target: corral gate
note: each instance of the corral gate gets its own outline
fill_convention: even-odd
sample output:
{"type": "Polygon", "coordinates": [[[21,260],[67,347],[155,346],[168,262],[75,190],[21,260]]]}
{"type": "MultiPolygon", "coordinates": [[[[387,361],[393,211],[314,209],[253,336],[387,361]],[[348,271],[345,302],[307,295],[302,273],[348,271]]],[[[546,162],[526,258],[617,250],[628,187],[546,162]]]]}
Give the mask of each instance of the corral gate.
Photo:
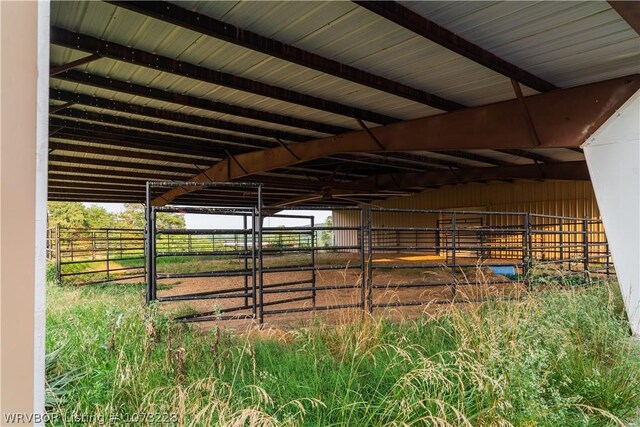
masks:
{"type": "MultiPolygon", "coordinates": [[[[318,206],[314,209],[348,210],[360,220],[353,226],[315,225],[313,217],[301,215],[278,215],[262,207],[261,186],[257,184],[223,183],[200,183],[196,185],[240,188],[256,197],[254,206],[222,207],[169,206],[154,207],[147,203],[147,302],[194,302],[187,314],[178,315],[175,320],[185,322],[248,319],[262,324],[270,316],[304,312],[352,309],[373,313],[375,309],[512,298],[510,291],[526,286],[532,266],[546,266],[545,274],[561,271],[587,276],[598,273],[606,275],[613,273],[608,247],[599,220],[506,212],[424,210],[318,206]],[[165,230],[156,228],[155,218],[158,212],[176,212],[241,218],[242,226],[215,227],[208,229],[165,230]],[[169,257],[197,260],[188,271],[163,271],[162,260],[169,257]],[[390,216],[413,218],[435,218],[432,225],[404,226],[405,221],[390,223],[378,219],[390,216]],[[320,237],[334,232],[349,233],[349,245],[336,245],[334,239],[320,237]],[[285,218],[296,225],[263,226],[265,218],[285,218]],[[492,297],[477,291],[479,284],[504,289],[492,297]],[[182,281],[159,294],[157,282],[182,281]],[[192,250],[171,251],[167,249],[180,247],[186,240],[192,250]]],[[[189,183],[155,183],[147,186],[194,185],[189,183]]]]}

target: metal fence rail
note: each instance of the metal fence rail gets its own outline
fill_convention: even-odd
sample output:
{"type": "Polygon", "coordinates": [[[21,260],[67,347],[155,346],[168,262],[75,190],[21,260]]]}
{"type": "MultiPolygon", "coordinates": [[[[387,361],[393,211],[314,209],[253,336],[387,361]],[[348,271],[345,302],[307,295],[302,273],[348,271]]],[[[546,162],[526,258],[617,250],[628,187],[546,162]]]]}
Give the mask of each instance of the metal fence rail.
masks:
{"type": "Polygon", "coordinates": [[[527,286],[533,269],[540,274],[573,274],[586,277],[615,274],[601,220],[514,212],[459,211],[344,207],[317,207],[323,209],[354,211],[360,218],[354,226],[316,225],[313,216],[274,214],[263,209],[262,188],[259,184],[222,183],[200,183],[200,187],[223,187],[241,191],[245,206],[205,207],[151,206],[151,188],[177,185],[171,183],[149,183],[147,190],[146,230],[104,229],[75,230],[58,228],[48,231],[48,258],[56,261],[58,280],[63,283],[82,284],[101,283],[146,277],[147,302],[192,304],[190,312],[175,318],[179,323],[246,319],[262,324],[270,316],[304,312],[352,309],[370,312],[398,307],[513,298],[514,292],[527,286]],[[226,218],[209,229],[157,229],[156,217],[159,212],[192,213],[226,218]],[[285,226],[264,226],[265,218],[287,219],[285,226]],[[158,293],[158,283],[173,283],[181,283],[158,293]],[[495,291],[492,295],[481,294],[488,286],[495,291]],[[348,235],[349,239],[334,239],[337,233],[348,235]],[[343,275],[343,280],[335,280],[336,271],[343,275]]]}
{"type": "Polygon", "coordinates": [[[145,241],[142,229],[109,228],[88,228],[78,229],[72,228],[54,227],[47,230],[47,258],[56,263],[56,282],[61,283],[79,285],[97,284],[145,278],[145,254],[144,249],[145,241]]]}

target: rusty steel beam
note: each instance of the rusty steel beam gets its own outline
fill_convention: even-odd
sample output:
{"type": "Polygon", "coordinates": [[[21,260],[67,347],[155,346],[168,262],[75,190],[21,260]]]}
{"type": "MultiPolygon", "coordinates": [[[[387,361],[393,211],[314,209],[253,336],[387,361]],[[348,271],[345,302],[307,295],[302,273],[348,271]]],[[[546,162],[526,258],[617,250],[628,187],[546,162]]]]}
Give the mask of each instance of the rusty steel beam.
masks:
{"type": "Polygon", "coordinates": [[[475,153],[471,153],[457,150],[451,150],[447,151],[440,150],[432,152],[436,153],[441,154],[449,156],[457,157],[478,162],[489,164],[496,166],[505,166],[512,165],[513,163],[487,156],[475,153]]]}
{"type": "MultiPolygon", "coordinates": [[[[534,180],[546,179],[555,180],[590,180],[586,162],[582,161],[572,162],[557,163],[534,165],[517,165],[463,169],[452,171],[442,171],[377,175],[365,179],[343,184],[339,189],[325,189],[321,192],[299,196],[277,203],[271,207],[281,207],[304,203],[304,199],[345,195],[357,198],[358,192],[369,191],[402,190],[406,188],[428,188],[476,182],[495,181],[506,181],[519,179],[534,180]]],[[[398,196],[389,193],[388,197],[398,196]]]]}
{"type": "Polygon", "coordinates": [[[631,0],[633,1],[608,1],[609,5],[632,27],[639,36],[640,34],[640,2],[631,0]]]}
{"type": "MultiPolygon", "coordinates": [[[[103,124],[83,122],[76,120],[51,117],[49,121],[51,126],[65,126],[64,133],[72,129],[76,129],[95,133],[103,136],[107,138],[128,140],[152,144],[159,142],[174,144],[179,147],[190,148],[197,148],[210,150],[209,153],[218,157],[224,157],[224,149],[231,149],[233,153],[242,152],[246,152],[256,148],[254,139],[233,135],[224,135],[225,141],[207,139],[203,139],[177,136],[176,130],[171,134],[156,133],[144,130],[129,129],[113,126],[108,126],[103,124]],[[229,147],[222,147],[222,145],[229,145],[229,147]]],[[[210,137],[215,137],[215,134],[210,134],[210,137]]]]}
{"type": "Polygon", "coordinates": [[[103,176],[106,183],[113,179],[120,179],[126,174],[126,178],[138,178],[146,180],[185,180],[185,174],[165,174],[160,171],[156,172],[127,171],[125,172],[118,170],[99,168],[84,167],[76,165],[71,166],[67,165],[61,165],[49,163],[48,170],[52,172],[76,175],[90,175],[103,176]]]}
{"type": "Polygon", "coordinates": [[[106,1],[110,3],[140,13],[144,15],[176,25],[240,46],[271,56],[369,87],[381,91],[446,111],[453,111],[465,107],[458,103],[435,95],[336,61],[234,26],[205,15],[188,10],[177,5],[165,2],[139,1],[106,1]]]}
{"type": "Polygon", "coordinates": [[[61,65],[57,66],[50,66],[50,77],[55,76],[71,69],[94,61],[101,58],[101,56],[97,54],[93,54],[79,59],[66,64],[61,65]]]}
{"type": "Polygon", "coordinates": [[[257,110],[236,105],[228,104],[188,95],[169,92],[164,90],[91,74],[71,70],[59,75],[54,78],[61,80],[142,97],[219,113],[242,117],[269,123],[274,123],[291,127],[310,130],[327,134],[339,134],[352,130],[343,127],[272,113],[267,111],[257,110]]]}
{"type": "Polygon", "coordinates": [[[517,81],[540,92],[544,92],[557,89],[555,85],[542,79],[523,69],[502,59],[488,51],[472,43],[441,26],[398,3],[393,1],[355,1],[355,3],[407,29],[479,64],[517,81]]]}
{"type": "MultiPolygon", "coordinates": [[[[214,150],[205,146],[199,148],[195,146],[179,145],[172,143],[164,143],[156,141],[152,142],[142,142],[118,136],[106,137],[99,134],[95,134],[89,131],[74,129],[66,129],[57,133],[50,138],[51,141],[56,140],[71,141],[75,142],[105,145],[122,148],[127,148],[151,151],[158,153],[169,153],[174,155],[195,157],[196,158],[205,158],[214,161],[218,161],[224,157],[223,153],[217,156],[214,150]]],[[[131,151],[133,156],[136,151],[131,151]]]]}
{"type": "Polygon", "coordinates": [[[149,152],[133,151],[101,146],[72,144],[50,141],[49,143],[50,153],[60,151],[79,153],[98,154],[98,155],[124,157],[132,158],[184,164],[190,165],[199,164],[208,164],[217,160],[211,158],[207,159],[200,157],[185,157],[174,154],[163,154],[155,151],[149,152]]]}
{"type": "Polygon", "coordinates": [[[159,55],[82,34],[76,33],[54,26],[51,30],[51,43],[60,46],[92,53],[96,53],[108,58],[129,63],[159,71],[170,73],[175,75],[270,98],[318,110],[330,112],[338,115],[356,118],[374,123],[385,124],[397,122],[398,119],[382,114],[366,110],[279,87],[237,76],[159,55]]]}
{"type": "Polygon", "coordinates": [[[515,156],[526,158],[535,161],[533,162],[551,163],[558,162],[553,158],[536,153],[524,150],[516,149],[508,149],[504,150],[495,150],[501,152],[515,156]]]}
{"type": "MultiPolygon", "coordinates": [[[[68,163],[80,165],[85,165],[104,166],[112,168],[118,168],[159,172],[166,173],[168,172],[187,175],[192,174],[199,169],[195,165],[191,167],[182,167],[143,163],[135,162],[130,162],[115,160],[111,160],[89,157],[81,157],[53,154],[49,156],[49,162],[68,163]]],[[[122,174],[127,172],[119,172],[122,174]]]]}
{"type": "Polygon", "coordinates": [[[93,111],[86,111],[75,109],[69,109],[62,112],[58,112],[51,115],[61,120],[67,120],[71,122],[81,123],[86,126],[91,126],[112,125],[121,127],[134,128],[135,131],[142,131],[163,132],[156,134],[159,140],[166,134],[171,134],[175,137],[185,136],[203,139],[210,142],[217,141],[227,149],[228,145],[232,146],[241,151],[249,151],[253,149],[261,149],[273,147],[275,143],[270,141],[249,137],[190,128],[163,123],[140,120],[133,118],[97,113],[93,111]]]}
{"type": "MultiPolygon", "coordinates": [[[[521,149],[543,147],[578,147],[598,128],[632,95],[640,89],[640,74],[597,83],[535,95],[526,98],[530,113],[538,124],[539,146],[533,146],[528,127],[518,107],[519,100],[512,100],[370,129],[388,151],[417,151],[467,149],[521,149]]],[[[301,159],[307,161],[341,153],[372,151],[370,136],[366,131],[356,131],[348,134],[291,145],[290,149],[301,159]]],[[[248,174],[263,172],[287,166],[296,163],[283,147],[276,147],[243,154],[237,156],[248,174]]],[[[215,165],[204,173],[191,178],[195,182],[224,181],[239,178],[247,175],[232,163],[224,161],[215,165]]],[[[173,189],[153,201],[156,205],[163,205],[180,195],[197,187],[188,189],[173,189]]]]}
{"type": "MultiPolygon", "coordinates": [[[[50,99],[54,99],[97,108],[149,117],[156,119],[160,118],[166,120],[192,125],[202,126],[214,129],[219,129],[242,133],[272,138],[278,138],[290,141],[300,142],[311,139],[309,137],[291,132],[225,121],[202,116],[192,115],[174,111],[112,100],[104,98],[74,93],[61,90],[50,89],[50,99]]],[[[156,123],[149,123],[149,127],[156,123]]]]}

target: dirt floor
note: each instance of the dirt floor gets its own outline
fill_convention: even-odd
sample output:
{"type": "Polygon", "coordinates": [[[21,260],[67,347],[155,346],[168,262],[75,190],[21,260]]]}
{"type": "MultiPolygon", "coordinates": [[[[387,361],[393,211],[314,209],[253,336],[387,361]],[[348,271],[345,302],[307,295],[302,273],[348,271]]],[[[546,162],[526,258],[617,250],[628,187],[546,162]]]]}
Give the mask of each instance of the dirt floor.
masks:
{"type": "MultiPolygon", "coordinates": [[[[433,312],[450,303],[487,298],[511,298],[522,292],[525,286],[521,283],[499,283],[508,281],[507,277],[494,275],[489,268],[475,259],[458,260],[464,267],[456,269],[456,275],[444,265],[444,258],[432,255],[408,254],[383,254],[375,256],[373,261],[372,290],[371,299],[374,305],[374,316],[384,316],[396,319],[416,316],[425,311],[433,312]],[[411,268],[383,268],[391,266],[411,268]],[[410,304],[399,307],[394,304],[410,304]]],[[[306,325],[315,320],[332,323],[342,323],[363,315],[362,304],[368,300],[363,294],[361,268],[351,268],[360,264],[356,254],[320,254],[316,259],[315,281],[316,285],[315,311],[283,313],[288,310],[297,310],[313,306],[311,279],[313,275],[311,271],[264,274],[263,293],[265,315],[264,319],[266,328],[289,329],[306,325]],[[306,280],[310,283],[281,286],[273,286],[280,283],[306,280]],[[322,307],[353,305],[357,307],[326,310],[322,307]],[[349,287],[348,289],[321,289],[334,286],[349,287]],[[336,270],[322,270],[328,266],[336,267],[336,270]],[[278,301],[298,299],[282,303],[278,301]]],[[[199,278],[166,279],[158,281],[158,297],[164,297],[230,289],[236,289],[225,294],[242,294],[245,285],[243,277],[199,278]]],[[[251,315],[252,297],[246,301],[249,308],[244,309],[245,297],[221,298],[223,294],[211,299],[167,302],[161,304],[163,311],[180,316],[206,312],[211,313],[210,318],[214,318],[233,308],[227,315],[251,315]]],[[[237,329],[256,326],[256,321],[243,319],[207,322],[201,324],[206,328],[216,325],[237,329]]],[[[272,257],[264,262],[264,266],[279,266],[294,265],[281,257],[272,257]]],[[[501,260],[500,264],[506,265],[518,263],[514,260],[501,260]]],[[[250,277],[247,286],[251,292],[252,284],[250,277]]]]}

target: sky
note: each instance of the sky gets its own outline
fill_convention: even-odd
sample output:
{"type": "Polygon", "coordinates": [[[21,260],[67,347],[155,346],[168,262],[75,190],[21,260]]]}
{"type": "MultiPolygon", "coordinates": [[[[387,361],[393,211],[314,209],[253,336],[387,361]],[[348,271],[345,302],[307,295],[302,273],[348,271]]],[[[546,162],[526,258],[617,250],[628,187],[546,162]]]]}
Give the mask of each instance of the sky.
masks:
{"type": "MultiPolygon", "coordinates": [[[[214,228],[218,229],[229,228],[242,228],[242,217],[234,217],[218,215],[208,215],[186,214],[184,215],[187,228],[194,229],[201,229],[214,228]]],[[[266,217],[264,224],[265,227],[274,227],[282,225],[289,226],[296,226],[309,225],[309,219],[280,218],[266,217]]],[[[331,215],[331,210],[325,210],[312,211],[306,210],[286,210],[279,213],[290,215],[314,216],[316,225],[325,222],[327,217],[331,215]]],[[[87,206],[96,205],[105,208],[108,212],[117,213],[124,209],[124,205],[120,203],[83,203],[87,206]]]]}

